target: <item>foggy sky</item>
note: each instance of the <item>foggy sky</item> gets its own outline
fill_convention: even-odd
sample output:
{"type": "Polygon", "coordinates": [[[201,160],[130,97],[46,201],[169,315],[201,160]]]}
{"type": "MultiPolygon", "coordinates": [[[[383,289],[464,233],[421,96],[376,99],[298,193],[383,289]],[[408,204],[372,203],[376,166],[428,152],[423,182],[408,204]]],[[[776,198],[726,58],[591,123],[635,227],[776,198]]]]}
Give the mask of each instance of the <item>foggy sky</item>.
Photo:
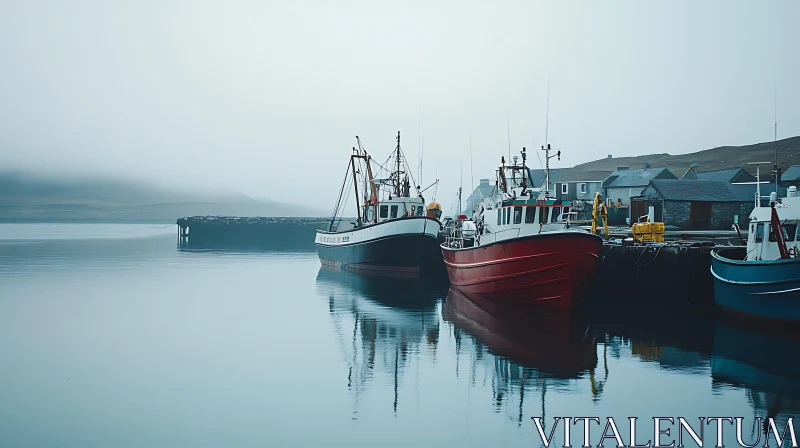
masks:
{"type": "MultiPolygon", "coordinates": [[[[423,187],[440,177],[437,199],[446,209],[453,203],[462,172],[465,189],[482,177],[492,177],[501,156],[508,154],[506,114],[508,110],[512,154],[544,145],[548,81],[550,85],[549,142],[564,155],[551,166],[564,167],[608,156],[690,152],[723,145],[739,145],[773,140],[776,91],[779,139],[800,134],[800,55],[800,2],[645,1],[583,2],[373,1],[227,1],[2,1],[0,9],[0,169],[17,168],[49,173],[99,174],[148,180],[171,186],[238,190],[253,196],[302,203],[325,210],[333,209],[356,134],[375,158],[383,161],[393,148],[397,130],[416,174],[420,125],[424,126],[423,187]]],[[[529,165],[540,167],[533,150],[529,165]]]]}

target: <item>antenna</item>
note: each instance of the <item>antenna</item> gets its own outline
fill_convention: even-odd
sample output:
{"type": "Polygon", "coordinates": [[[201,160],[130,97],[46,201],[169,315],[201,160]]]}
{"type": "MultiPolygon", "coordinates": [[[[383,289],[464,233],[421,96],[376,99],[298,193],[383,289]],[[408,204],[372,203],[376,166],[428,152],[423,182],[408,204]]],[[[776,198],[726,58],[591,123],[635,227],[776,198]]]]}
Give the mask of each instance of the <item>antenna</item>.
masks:
{"type": "Polygon", "coordinates": [[[774,126],[774,140],[775,160],[774,164],[775,174],[775,188],[776,196],[778,193],[778,188],[779,178],[778,180],[780,174],[778,166],[778,159],[777,136],[777,98],[776,89],[775,87],[774,108],[774,115],[775,119],[774,126]]]}
{"type": "Polygon", "coordinates": [[[511,151],[510,132],[510,121],[508,111],[508,107],[507,110],[507,129],[508,147],[508,151],[509,161],[511,158],[511,151]]]}
{"type": "Polygon", "coordinates": [[[548,77],[548,86],[547,99],[546,120],[546,124],[545,143],[549,142],[548,141],[549,119],[549,113],[550,91],[550,80],[548,77]]]}
{"type": "Polygon", "coordinates": [[[460,168],[460,186],[458,192],[458,211],[457,216],[461,216],[461,198],[463,182],[463,161],[461,161],[460,168]]]}
{"type": "Polygon", "coordinates": [[[424,107],[421,111],[420,132],[420,147],[419,170],[419,182],[421,186],[423,184],[422,177],[423,170],[422,169],[423,160],[424,152],[424,107]]]}
{"type": "MultiPolygon", "coordinates": [[[[469,137],[470,160],[470,165],[471,175],[470,180],[471,184],[470,187],[473,188],[475,187],[474,182],[473,166],[472,155],[471,136],[471,132],[470,130],[469,137]]],[[[475,208],[475,198],[473,197],[474,191],[473,189],[473,193],[470,195],[471,199],[471,209],[474,210],[475,208]]]]}

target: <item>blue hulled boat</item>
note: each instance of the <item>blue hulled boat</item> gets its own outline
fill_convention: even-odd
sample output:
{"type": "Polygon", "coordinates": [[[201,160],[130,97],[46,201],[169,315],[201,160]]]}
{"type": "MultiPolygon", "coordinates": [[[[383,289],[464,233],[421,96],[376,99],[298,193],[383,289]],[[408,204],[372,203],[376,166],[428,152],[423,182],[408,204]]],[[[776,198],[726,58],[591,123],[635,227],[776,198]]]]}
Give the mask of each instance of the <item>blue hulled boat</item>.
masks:
{"type": "Polygon", "coordinates": [[[768,206],[761,206],[760,190],[756,194],[755,207],[749,218],[748,242],[746,246],[717,248],[712,251],[711,270],[714,283],[714,298],[717,305],[724,310],[749,317],[762,318],[800,325],[800,243],[800,235],[797,230],[800,219],[800,202],[796,187],[789,187],[787,197],[779,199],[776,192],[771,193],[768,206]]]}

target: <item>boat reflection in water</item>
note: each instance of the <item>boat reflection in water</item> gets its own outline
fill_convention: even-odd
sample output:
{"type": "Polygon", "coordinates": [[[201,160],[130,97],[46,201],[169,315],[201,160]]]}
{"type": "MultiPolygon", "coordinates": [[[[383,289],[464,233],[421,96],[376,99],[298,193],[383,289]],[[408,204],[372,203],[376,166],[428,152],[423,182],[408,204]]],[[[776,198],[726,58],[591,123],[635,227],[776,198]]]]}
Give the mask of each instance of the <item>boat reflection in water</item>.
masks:
{"type": "Polygon", "coordinates": [[[517,421],[520,425],[524,419],[523,404],[526,393],[530,394],[530,389],[536,389],[544,413],[547,387],[556,388],[563,392],[575,387],[575,380],[588,374],[592,383],[592,392],[599,394],[603,386],[595,387],[594,370],[598,364],[596,339],[594,333],[585,320],[566,311],[555,311],[547,312],[526,306],[501,305],[475,296],[469,296],[454,288],[450,288],[442,310],[444,320],[454,325],[453,332],[457,342],[463,339],[461,332],[465,332],[473,337],[474,362],[494,361],[492,382],[496,409],[499,413],[505,397],[510,397],[518,390],[519,396],[517,421]]]}
{"type": "MultiPolygon", "coordinates": [[[[731,319],[722,319],[716,324],[711,366],[712,370],[713,387],[736,387],[745,389],[755,415],[764,419],[768,417],[774,418],[779,434],[782,433],[787,421],[791,417],[796,421],[800,415],[800,363],[794,353],[800,338],[796,333],[785,332],[769,332],[744,325],[731,319]]],[[[759,446],[763,445],[766,426],[761,427],[762,438],[759,446]]],[[[770,434],[770,445],[775,446],[774,436],[770,434]]]]}
{"type": "Polygon", "coordinates": [[[381,276],[366,276],[322,265],[317,276],[317,293],[328,298],[330,315],[333,321],[337,338],[348,367],[347,386],[354,398],[354,413],[358,414],[358,403],[368,384],[377,375],[391,375],[394,389],[393,410],[397,413],[398,403],[398,387],[409,363],[419,363],[420,350],[429,350],[435,353],[439,336],[439,319],[437,304],[446,292],[446,286],[419,279],[397,278],[381,276]]]}

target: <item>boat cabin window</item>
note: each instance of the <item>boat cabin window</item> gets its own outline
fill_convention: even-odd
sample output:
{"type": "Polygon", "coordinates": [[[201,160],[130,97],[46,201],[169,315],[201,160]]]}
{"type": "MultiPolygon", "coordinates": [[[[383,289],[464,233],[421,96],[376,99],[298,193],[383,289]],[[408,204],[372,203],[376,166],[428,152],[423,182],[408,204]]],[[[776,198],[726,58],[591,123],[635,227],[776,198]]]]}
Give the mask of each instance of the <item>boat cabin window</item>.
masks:
{"type": "Polygon", "coordinates": [[[569,207],[564,207],[563,210],[563,214],[565,214],[569,213],[569,207]]]}
{"type": "Polygon", "coordinates": [[[522,207],[514,207],[514,224],[520,224],[522,220],[522,207]]]}
{"type": "Polygon", "coordinates": [[[417,206],[416,216],[423,216],[423,206],[417,206]]]}
{"type": "Polygon", "coordinates": [[[550,208],[548,207],[541,207],[540,209],[540,213],[539,217],[540,217],[539,221],[540,225],[547,223],[550,208]]]}
{"type": "Polygon", "coordinates": [[[795,236],[798,223],[789,223],[783,225],[784,232],[785,234],[785,238],[787,241],[791,241],[795,240],[795,236]]]}
{"type": "Polygon", "coordinates": [[[502,208],[501,208],[497,210],[497,225],[501,225],[503,210],[502,208]]]}
{"type": "Polygon", "coordinates": [[[535,222],[535,214],[536,208],[534,207],[526,207],[525,219],[525,223],[527,224],[531,224],[535,222]]]}
{"type": "Polygon", "coordinates": [[[763,237],[765,229],[763,223],[759,223],[758,225],[757,223],[757,229],[755,233],[755,237],[754,242],[759,243],[763,241],[763,237]]]}
{"type": "Polygon", "coordinates": [[[388,206],[386,205],[381,205],[380,208],[380,218],[384,219],[388,217],[388,206]]]}
{"type": "MultiPolygon", "coordinates": [[[[784,235],[784,240],[790,241],[795,239],[795,235],[797,224],[793,223],[794,224],[786,224],[782,226],[782,228],[784,235]]],[[[775,233],[772,225],[770,225],[768,238],[770,242],[775,242],[777,241],[775,233]]]]}
{"type": "Polygon", "coordinates": [[[510,224],[511,212],[511,207],[507,207],[506,209],[505,218],[505,224],[510,224]]]}
{"type": "Polygon", "coordinates": [[[560,214],[561,210],[560,206],[555,208],[553,208],[551,217],[550,222],[556,222],[557,219],[560,214]]]}
{"type": "Polygon", "coordinates": [[[391,207],[391,211],[390,218],[392,219],[397,218],[398,208],[398,206],[396,205],[392,205],[391,207]]]}

